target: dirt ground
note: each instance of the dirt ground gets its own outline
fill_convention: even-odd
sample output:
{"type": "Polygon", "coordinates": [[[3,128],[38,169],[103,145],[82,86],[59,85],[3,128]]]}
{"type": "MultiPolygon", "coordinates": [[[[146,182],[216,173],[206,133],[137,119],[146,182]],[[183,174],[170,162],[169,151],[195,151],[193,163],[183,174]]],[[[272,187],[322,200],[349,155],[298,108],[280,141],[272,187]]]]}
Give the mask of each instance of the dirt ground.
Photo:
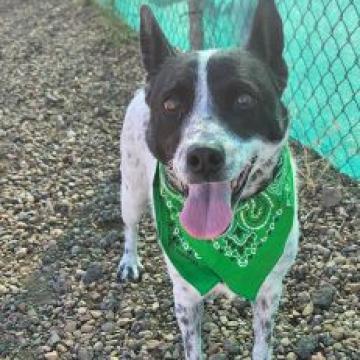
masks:
{"type": "MultiPolygon", "coordinates": [[[[125,109],[135,89],[141,85],[143,78],[135,36],[93,6],[85,6],[76,0],[0,0],[0,359],[183,359],[181,341],[173,312],[173,303],[170,284],[151,220],[147,215],[140,228],[140,253],[144,266],[141,282],[122,284],[116,283],[116,269],[123,245],[118,194],[120,180],[119,169],[119,133],[125,109]]],[[[302,227],[299,256],[285,282],[284,293],[276,323],[274,341],[274,359],[359,359],[360,320],[358,314],[360,284],[359,267],[359,188],[357,184],[340,175],[319,158],[294,145],[299,171],[300,216],[302,227]]],[[[207,304],[203,325],[204,350],[210,359],[250,359],[252,342],[251,315],[248,303],[220,298],[207,304]]]]}

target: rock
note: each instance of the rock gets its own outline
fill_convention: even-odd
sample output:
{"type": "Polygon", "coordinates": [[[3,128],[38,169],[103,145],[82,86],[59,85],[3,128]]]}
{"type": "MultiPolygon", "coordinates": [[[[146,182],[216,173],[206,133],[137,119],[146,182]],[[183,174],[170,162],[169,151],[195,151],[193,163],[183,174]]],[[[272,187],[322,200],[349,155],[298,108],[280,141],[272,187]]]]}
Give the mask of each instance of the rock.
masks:
{"type": "Polygon", "coordinates": [[[9,291],[8,290],[4,285],[0,284],[0,294],[5,294],[9,291]]]}
{"type": "Polygon", "coordinates": [[[85,323],[85,324],[81,326],[81,332],[84,333],[88,333],[92,332],[94,327],[92,325],[85,323]]]}
{"type": "Polygon", "coordinates": [[[120,304],[119,300],[113,297],[111,297],[109,298],[104,300],[100,305],[100,309],[103,310],[110,310],[113,312],[117,312],[119,308],[120,304]]]}
{"type": "Polygon", "coordinates": [[[23,258],[27,255],[28,249],[23,247],[21,248],[19,248],[16,252],[15,254],[17,258],[23,258]]]}
{"type": "Polygon", "coordinates": [[[215,323],[211,322],[205,322],[203,326],[204,331],[210,332],[211,331],[215,329],[217,329],[217,325],[215,323]]]}
{"type": "Polygon", "coordinates": [[[71,248],[71,255],[74,256],[78,255],[79,254],[81,249],[80,247],[81,246],[75,245],[71,248]]]}
{"type": "Polygon", "coordinates": [[[121,326],[126,326],[128,324],[132,322],[132,320],[128,318],[119,318],[117,321],[118,326],[123,327],[121,326]]]}
{"type": "Polygon", "coordinates": [[[311,302],[307,304],[303,310],[302,315],[304,316],[308,316],[312,314],[314,309],[313,303],[311,302]]]}
{"type": "Polygon", "coordinates": [[[100,264],[98,263],[91,263],[87,269],[83,277],[83,283],[87,285],[93,282],[100,280],[103,276],[102,268],[100,264]]]}
{"type": "Polygon", "coordinates": [[[54,347],[57,343],[61,341],[61,339],[57,332],[55,331],[51,331],[50,333],[50,337],[48,341],[48,345],[51,347],[54,347]]]}
{"type": "Polygon", "coordinates": [[[358,294],[360,291],[360,284],[359,282],[357,283],[350,283],[346,285],[345,290],[346,291],[351,293],[358,294]]]}
{"type": "Polygon", "coordinates": [[[91,310],[90,312],[92,316],[94,319],[98,319],[101,318],[103,313],[102,312],[102,311],[95,310],[91,310]]]}
{"type": "Polygon", "coordinates": [[[57,351],[51,351],[53,352],[49,352],[44,355],[45,359],[50,360],[58,360],[59,358],[57,351]]]}
{"type": "Polygon", "coordinates": [[[324,285],[319,289],[314,292],[312,296],[313,303],[315,307],[319,307],[319,308],[327,310],[330,306],[333,300],[333,298],[336,292],[336,288],[334,286],[330,285],[324,285]]]}
{"type": "Polygon", "coordinates": [[[316,354],[311,356],[311,360],[326,360],[326,359],[320,352],[316,354]]]}
{"type": "Polygon", "coordinates": [[[227,355],[224,353],[219,353],[217,354],[211,355],[209,358],[209,360],[227,360],[227,355]]]}
{"type": "Polygon", "coordinates": [[[344,255],[354,254],[358,251],[359,247],[359,245],[355,244],[350,244],[352,245],[345,246],[345,247],[341,249],[341,253],[344,255]]]}
{"type": "Polygon", "coordinates": [[[104,323],[101,327],[101,330],[105,332],[112,332],[114,330],[114,326],[115,327],[113,322],[108,322],[104,323]]]}
{"type": "Polygon", "coordinates": [[[236,298],[232,301],[232,305],[237,309],[240,314],[243,314],[247,308],[248,309],[250,307],[250,303],[247,301],[243,300],[239,298],[236,298]]]}
{"type": "Polygon", "coordinates": [[[285,347],[287,347],[291,345],[291,340],[290,342],[289,338],[285,337],[286,338],[282,338],[280,342],[282,346],[283,345],[285,347]]]}
{"type": "Polygon", "coordinates": [[[155,339],[153,339],[148,341],[147,341],[146,345],[149,350],[153,350],[158,349],[161,344],[161,342],[155,339]]]}
{"type": "Polygon", "coordinates": [[[20,311],[24,313],[26,311],[27,307],[28,306],[24,303],[19,303],[17,306],[17,307],[20,311]]]}
{"type": "Polygon", "coordinates": [[[83,347],[80,347],[78,351],[78,360],[89,360],[93,359],[93,354],[91,350],[83,347]]]}
{"type": "Polygon", "coordinates": [[[310,335],[306,336],[301,337],[298,343],[296,348],[296,352],[300,359],[307,359],[313,354],[316,349],[318,345],[318,338],[314,336],[310,335]]]}
{"type": "Polygon", "coordinates": [[[46,245],[46,250],[50,251],[52,250],[56,250],[57,248],[57,241],[52,239],[51,241],[50,239],[46,245]]]}
{"type": "Polygon", "coordinates": [[[342,194],[341,193],[338,189],[331,187],[324,187],[322,191],[322,203],[323,207],[328,208],[333,207],[339,204],[342,198],[342,194]]]}
{"type": "Polygon", "coordinates": [[[79,315],[83,315],[87,313],[88,311],[87,307],[81,306],[83,307],[79,307],[78,309],[78,313],[79,315]]]}
{"type": "Polygon", "coordinates": [[[95,351],[99,352],[103,350],[104,347],[102,342],[100,341],[99,341],[95,343],[94,346],[94,351],[95,351]]]}
{"type": "Polygon", "coordinates": [[[227,326],[230,328],[235,328],[239,326],[239,325],[238,321],[230,320],[229,322],[228,320],[227,326]]]}
{"type": "Polygon", "coordinates": [[[240,353],[240,346],[236,342],[228,340],[225,340],[224,343],[224,350],[228,353],[232,355],[235,355],[240,353]]]}
{"type": "Polygon", "coordinates": [[[296,354],[293,352],[291,352],[287,354],[286,359],[287,360],[296,360],[297,358],[296,354]]]}
{"type": "Polygon", "coordinates": [[[298,301],[302,304],[307,304],[310,300],[310,296],[308,292],[303,291],[298,294],[298,301]]]}
{"type": "Polygon", "coordinates": [[[120,232],[115,230],[111,230],[103,239],[100,240],[100,247],[101,247],[105,249],[110,248],[115,242],[120,241],[120,232]]]}
{"type": "Polygon", "coordinates": [[[72,320],[68,320],[66,323],[65,328],[64,326],[64,331],[66,332],[70,332],[70,333],[76,330],[77,326],[77,322],[72,320]]]}
{"type": "Polygon", "coordinates": [[[334,344],[334,340],[329,333],[324,333],[326,334],[321,335],[321,342],[327,347],[332,346],[334,344]]]}
{"type": "Polygon", "coordinates": [[[343,328],[339,327],[335,327],[331,332],[331,334],[332,338],[338,341],[343,339],[345,336],[345,332],[343,328]]]}
{"type": "Polygon", "coordinates": [[[64,353],[67,352],[67,349],[63,344],[59,343],[58,345],[57,343],[56,350],[59,351],[60,353],[64,353]]]}

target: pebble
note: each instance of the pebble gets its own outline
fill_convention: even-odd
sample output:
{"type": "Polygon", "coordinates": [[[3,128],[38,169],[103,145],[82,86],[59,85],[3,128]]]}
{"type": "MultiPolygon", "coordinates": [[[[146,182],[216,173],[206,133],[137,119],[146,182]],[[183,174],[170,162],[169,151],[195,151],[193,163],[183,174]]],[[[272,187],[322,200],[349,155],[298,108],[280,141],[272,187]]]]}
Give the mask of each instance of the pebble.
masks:
{"type": "Polygon", "coordinates": [[[81,247],[77,245],[74,245],[71,249],[71,255],[74,256],[78,255],[80,253],[81,247]]]}
{"type": "Polygon", "coordinates": [[[291,345],[291,340],[290,342],[289,338],[285,337],[286,338],[282,338],[280,341],[281,345],[284,345],[282,346],[287,347],[291,345]]]}
{"type": "Polygon", "coordinates": [[[161,342],[157,340],[153,339],[152,340],[148,340],[146,344],[146,345],[149,350],[153,350],[159,348],[159,347],[161,344],[161,342]]]}
{"type": "Polygon", "coordinates": [[[88,324],[85,324],[81,326],[81,332],[84,333],[88,333],[92,332],[94,327],[93,326],[88,324]]]}
{"type": "Polygon", "coordinates": [[[104,323],[101,327],[101,330],[105,332],[111,332],[113,331],[115,326],[113,322],[108,322],[104,323]]]}
{"type": "Polygon", "coordinates": [[[102,312],[102,311],[95,310],[91,310],[90,313],[94,319],[98,319],[101,318],[103,313],[102,312]]]}
{"type": "Polygon", "coordinates": [[[27,255],[28,251],[28,249],[23,247],[21,248],[20,248],[17,250],[15,254],[17,258],[23,258],[27,255]]]}
{"type": "Polygon", "coordinates": [[[305,336],[304,336],[299,339],[296,349],[296,352],[300,359],[308,359],[313,353],[316,349],[318,345],[318,341],[317,337],[311,335],[305,336]]]}
{"type": "Polygon", "coordinates": [[[338,341],[343,339],[345,336],[345,332],[343,328],[339,327],[335,327],[331,332],[331,334],[332,338],[338,341]]]}
{"type": "Polygon", "coordinates": [[[227,326],[231,328],[235,328],[239,326],[239,325],[238,321],[236,321],[230,320],[229,322],[228,320],[227,326]]]}
{"type": "Polygon", "coordinates": [[[57,351],[51,351],[53,352],[49,352],[44,355],[45,359],[50,360],[58,360],[59,358],[57,351]]]}
{"type": "Polygon", "coordinates": [[[100,240],[100,246],[105,249],[109,248],[115,243],[119,241],[120,241],[120,235],[118,231],[112,230],[106,236],[100,240]]]}
{"type": "Polygon", "coordinates": [[[95,351],[99,352],[103,350],[104,346],[102,342],[100,341],[99,341],[95,343],[94,346],[94,351],[95,351]]]}
{"type": "Polygon", "coordinates": [[[320,352],[316,354],[311,356],[311,360],[326,360],[326,356],[325,358],[320,352]]]}
{"type": "Polygon", "coordinates": [[[64,353],[67,352],[67,349],[63,344],[59,343],[58,345],[57,343],[56,350],[59,351],[60,353],[64,353]]]}
{"type": "Polygon", "coordinates": [[[308,316],[312,314],[314,310],[314,307],[312,302],[311,302],[307,304],[303,310],[302,313],[303,316],[308,316]]]}
{"type": "Polygon", "coordinates": [[[312,298],[313,303],[315,307],[319,307],[319,308],[327,310],[330,306],[333,300],[333,298],[336,292],[336,288],[334,286],[330,285],[323,285],[317,290],[313,293],[312,298]]]}
{"type": "Polygon", "coordinates": [[[287,360],[296,360],[297,358],[296,354],[293,352],[291,352],[287,354],[286,359],[287,360]]]}
{"type": "Polygon", "coordinates": [[[77,322],[72,320],[68,320],[66,323],[65,328],[64,326],[64,331],[66,332],[70,332],[70,333],[76,330],[77,326],[77,322]]]}
{"type": "Polygon", "coordinates": [[[224,350],[228,353],[234,355],[239,354],[240,352],[240,346],[236,342],[228,340],[225,340],[224,343],[224,350]]]}
{"type": "Polygon", "coordinates": [[[61,341],[61,339],[57,332],[55,331],[51,331],[50,333],[50,337],[48,341],[48,345],[51,347],[54,347],[57,343],[61,341]]]}
{"type": "Polygon", "coordinates": [[[341,193],[338,189],[331,187],[324,187],[322,191],[322,205],[326,208],[334,207],[335,206],[339,204],[342,198],[342,194],[341,193]]]}
{"type": "Polygon", "coordinates": [[[227,360],[227,355],[224,353],[219,353],[217,354],[211,355],[209,358],[209,360],[227,360]]]}
{"type": "Polygon", "coordinates": [[[83,277],[83,283],[87,285],[91,283],[99,280],[103,277],[103,273],[101,265],[98,263],[91,263],[88,267],[83,277]]]}
{"type": "Polygon", "coordinates": [[[81,347],[78,351],[78,360],[91,360],[93,359],[93,355],[92,350],[81,347]]]}
{"type": "Polygon", "coordinates": [[[117,323],[120,327],[125,326],[130,323],[132,322],[132,320],[128,318],[119,318],[117,321],[117,323]]]}
{"type": "Polygon", "coordinates": [[[87,313],[88,311],[87,307],[79,307],[77,312],[78,312],[79,315],[83,315],[87,313]]]}

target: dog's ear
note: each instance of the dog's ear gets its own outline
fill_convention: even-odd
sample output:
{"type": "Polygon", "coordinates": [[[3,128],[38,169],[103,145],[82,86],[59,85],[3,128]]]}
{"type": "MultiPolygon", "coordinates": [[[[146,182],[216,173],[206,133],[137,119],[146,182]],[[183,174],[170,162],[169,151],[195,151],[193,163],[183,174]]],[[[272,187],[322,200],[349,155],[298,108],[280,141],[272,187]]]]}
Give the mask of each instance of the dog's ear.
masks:
{"type": "Polygon", "coordinates": [[[283,57],[284,42],[283,27],[281,18],[275,4],[274,0],[259,0],[257,8],[255,13],[249,38],[245,48],[266,63],[272,70],[276,76],[278,89],[282,92],[286,86],[288,74],[287,67],[283,57]]]}
{"type": "Polygon", "coordinates": [[[175,54],[175,52],[168,42],[150,8],[146,5],[142,5],[140,12],[140,44],[143,64],[148,74],[148,78],[149,78],[156,74],[166,58],[175,54]]]}

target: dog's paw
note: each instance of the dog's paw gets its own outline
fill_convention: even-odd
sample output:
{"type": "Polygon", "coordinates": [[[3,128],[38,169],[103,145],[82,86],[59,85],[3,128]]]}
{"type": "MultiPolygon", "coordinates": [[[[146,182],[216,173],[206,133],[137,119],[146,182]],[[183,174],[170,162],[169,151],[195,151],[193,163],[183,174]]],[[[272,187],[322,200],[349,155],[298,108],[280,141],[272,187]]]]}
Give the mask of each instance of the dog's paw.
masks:
{"type": "Polygon", "coordinates": [[[133,256],[129,256],[126,254],[124,254],[119,264],[117,271],[117,281],[120,282],[131,281],[135,281],[139,280],[141,271],[144,268],[138,258],[133,256]]]}

